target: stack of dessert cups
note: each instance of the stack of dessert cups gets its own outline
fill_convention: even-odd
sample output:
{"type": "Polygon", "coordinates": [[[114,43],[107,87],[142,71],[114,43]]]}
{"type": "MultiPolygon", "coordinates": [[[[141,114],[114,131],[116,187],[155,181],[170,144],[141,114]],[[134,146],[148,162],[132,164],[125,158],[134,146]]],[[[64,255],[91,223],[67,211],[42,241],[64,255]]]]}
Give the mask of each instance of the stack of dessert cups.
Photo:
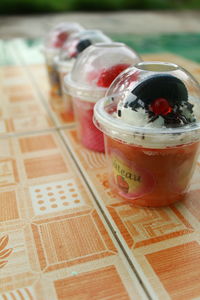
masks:
{"type": "Polygon", "coordinates": [[[79,140],[83,146],[93,151],[104,152],[104,144],[102,132],[95,127],[93,123],[93,109],[96,102],[105,95],[106,92],[110,85],[117,75],[127,68],[134,65],[141,60],[137,53],[126,46],[125,44],[112,42],[114,43],[98,43],[90,46],[79,55],[74,65],[72,70],[64,79],[64,83],[67,90],[72,97],[73,105],[75,114],[75,118],[77,122],[77,131],[79,140]]]}
{"type": "Polygon", "coordinates": [[[185,70],[173,63],[155,62],[141,62],[121,73],[110,86],[104,98],[97,102],[94,108],[94,122],[98,129],[104,133],[106,156],[107,156],[110,185],[113,190],[120,198],[138,206],[156,207],[169,205],[185,197],[196,163],[197,159],[200,135],[200,87],[196,80],[185,70]]]}
{"type": "Polygon", "coordinates": [[[55,56],[55,62],[59,75],[61,86],[63,101],[64,111],[68,116],[73,115],[73,110],[71,97],[64,86],[63,78],[71,71],[76,60],[79,54],[89,46],[96,43],[103,42],[108,43],[112,40],[107,36],[100,30],[84,30],[77,33],[72,34],[68,40],[64,44],[60,51],[59,55],[55,56]],[[65,88],[65,93],[64,91],[65,88]]]}
{"type": "Polygon", "coordinates": [[[44,53],[46,63],[49,80],[50,84],[51,94],[53,97],[62,95],[61,94],[61,90],[59,76],[54,60],[56,55],[58,55],[60,50],[65,42],[70,36],[73,33],[82,31],[84,29],[80,24],[76,23],[69,23],[65,22],[67,23],[61,23],[55,26],[48,34],[45,39],[43,50],[43,55],[44,53]]]}

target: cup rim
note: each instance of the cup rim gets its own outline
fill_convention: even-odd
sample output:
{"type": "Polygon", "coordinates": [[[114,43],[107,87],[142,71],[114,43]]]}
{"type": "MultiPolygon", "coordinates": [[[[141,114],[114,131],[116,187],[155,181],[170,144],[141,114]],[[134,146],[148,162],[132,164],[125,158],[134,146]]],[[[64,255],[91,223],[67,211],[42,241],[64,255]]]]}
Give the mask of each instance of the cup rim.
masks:
{"type": "Polygon", "coordinates": [[[180,68],[181,67],[176,64],[171,62],[152,61],[151,61],[141,61],[135,65],[135,69],[136,68],[143,71],[156,72],[162,73],[162,72],[166,73],[179,70],[180,68]]]}
{"type": "Polygon", "coordinates": [[[103,88],[101,87],[94,89],[90,88],[86,86],[77,87],[76,83],[72,80],[71,76],[71,72],[64,76],[63,82],[64,81],[65,86],[69,92],[71,96],[76,97],[78,97],[80,100],[87,101],[95,103],[100,99],[105,96],[105,94],[107,90],[107,88],[103,88]]]}

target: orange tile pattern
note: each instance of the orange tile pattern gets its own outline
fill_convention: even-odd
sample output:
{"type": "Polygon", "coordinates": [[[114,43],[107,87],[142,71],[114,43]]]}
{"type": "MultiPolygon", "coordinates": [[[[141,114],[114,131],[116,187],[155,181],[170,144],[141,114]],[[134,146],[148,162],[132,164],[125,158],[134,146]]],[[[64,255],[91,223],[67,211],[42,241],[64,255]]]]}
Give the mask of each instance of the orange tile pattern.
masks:
{"type": "Polygon", "coordinates": [[[61,155],[57,154],[53,155],[52,155],[34,158],[24,160],[25,167],[27,176],[29,178],[33,178],[47,176],[67,172],[67,168],[65,164],[61,155]]]}
{"type": "Polygon", "coordinates": [[[32,100],[30,101],[34,100],[34,95],[32,93],[26,92],[28,93],[25,93],[21,95],[19,94],[20,95],[16,94],[12,95],[9,97],[9,101],[12,103],[15,102],[28,101],[32,100]]]}
{"type": "Polygon", "coordinates": [[[200,262],[200,245],[196,241],[192,241],[194,242],[187,243],[156,252],[146,255],[146,257],[151,266],[154,270],[164,286],[174,300],[189,299],[194,299],[199,297],[200,291],[199,279],[200,275],[200,270],[199,266],[200,262]]]}
{"type": "Polygon", "coordinates": [[[118,205],[118,204],[108,208],[112,217],[116,224],[120,224],[120,231],[129,246],[130,247],[137,248],[149,245],[174,238],[181,235],[188,234],[194,231],[194,229],[175,207],[165,208],[155,209],[139,208],[124,204],[125,205],[118,205]]]}
{"type": "Polygon", "coordinates": [[[6,159],[4,159],[0,161],[0,186],[3,187],[13,185],[17,183],[18,181],[18,173],[16,165],[16,161],[10,158],[6,159]]]}
{"type": "Polygon", "coordinates": [[[59,217],[47,221],[45,220],[36,223],[32,225],[32,228],[39,257],[41,269],[47,272],[57,269],[73,265],[80,264],[80,263],[97,259],[116,254],[116,250],[105,229],[102,223],[96,228],[99,222],[99,218],[96,212],[85,211],[81,214],[59,217]]]}
{"type": "MultiPolygon", "coordinates": [[[[129,267],[124,256],[119,250],[110,230],[95,205],[94,200],[73,162],[58,133],[52,130],[48,134],[43,132],[9,137],[1,139],[1,145],[6,147],[8,157],[0,156],[0,165],[2,164],[2,176],[0,198],[0,261],[0,284],[0,299],[18,298],[25,299],[59,299],[54,282],[66,279],[73,282],[77,269],[80,276],[75,279],[81,285],[82,280],[89,280],[88,275],[97,269],[113,268],[113,272],[106,275],[109,280],[115,279],[115,290],[111,289],[106,291],[107,295],[118,293],[127,299],[132,293],[138,299],[143,299],[144,293],[136,277],[129,274],[129,267]]],[[[94,294],[96,289],[101,294],[101,288],[96,288],[95,281],[92,286],[94,294]]],[[[90,295],[85,295],[85,299],[89,299],[90,295]]]]}
{"type": "Polygon", "coordinates": [[[104,299],[121,299],[126,300],[130,299],[120,278],[115,267],[110,265],[109,267],[103,268],[77,276],[72,279],[67,278],[60,280],[55,281],[55,286],[57,295],[59,300],[70,299],[95,299],[99,300],[104,299]],[[113,287],[113,282],[116,284],[113,287]],[[80,285],[80,288],[76,288],[80,285]]]}
{"type": "Polygon", "coordinates": [[[0,193],[0,211],[4,213],[0,214],[0,222],[1,222],[9,220],[14,220],[19,218],[19,214],[16,199],[16,195],[15,191],[6,191],[8,192],[4,192],[0,193]]]}
{"type": "Polygon", "coordinates": [[[11,248],[6,248],[9,239],[8,236],[2,236],[0,239],[0,269],[4,267],[7,264],[8,260],[7,260],[10,255],[11,254],[13,249],[11,248]]]}
{"type": "Polygon", "coordinates": [[[26,132],[46,129],[50,128],[54,126],[52,121],[45,110],[40,100],[37,92],[34,87],[34,85],[28,77],[24,68],[19,66],[8,66],[4,67],[1,67],[0,71],[1,83],[0,91],[1,101],[3,101],[3,105],[1,107],[1,116],[0,131],[0,135],[4,135],[10,132],[26,132]]]}
{"type": "Polygon", "coordinates": [[[54,141],[50,135],[40,135],[42,136],[37,137],[39,136],[34,137],[22,138],[20,139],[20,143],[21,151],[24,152],[30,152],[48,149],[56,148],[55,142],[54,141]]]}
{"type": "MultiPolygon", "coordinates": [[[[166,208],[152,209],[134,207],[118,198],[109,187],[105,155],[86,150],[78,143],[74,121],[64,113],[61,99],[51,99],[44,65],[26,64],[25,56],[31,58],[24,45],[14,41],[9,47],[15,47],[15,65],[0,67],[1,84],[0,89],[1,102],[0,109],[0,276],[0,299],[68,300],[115,299],[185,299],[192,300],[200,298],[199,273],[200,254],[199,237],[200,229],[199,225],[200,169],[198,165],[193,178],[191,188],[185,201],[166,208]],[[23,50],[19,56],[19,49],[23,50]]],[[[159,54],[146,56],[151,59],[173,60],[198,75],[199,65],[171,54],[159,54]]]]}

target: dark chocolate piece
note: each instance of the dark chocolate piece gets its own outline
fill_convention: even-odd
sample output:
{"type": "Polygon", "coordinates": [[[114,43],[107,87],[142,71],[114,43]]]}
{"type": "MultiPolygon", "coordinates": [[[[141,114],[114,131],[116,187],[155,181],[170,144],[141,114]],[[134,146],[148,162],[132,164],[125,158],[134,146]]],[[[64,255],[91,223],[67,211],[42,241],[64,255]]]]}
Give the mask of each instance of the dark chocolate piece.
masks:
{"type": "Polygon", "coordinates": [[[82,40],[78,43],[76,47],[78,52],[80,53],[85,49],[91,45],[92,43],[89,39],[86,39],[82,40]]]}
{"type": "Polygon", "coordinates": [[[178,103],[185,102],[188,100],[188,93],[186,88],[183,82],[179,79],[171,75],[165,74],[157,74],[159,75],[154,75],[148,78],[138,85],[132,92],[137,98],[141,99],[144,103],[148,105],[152,103],[155,99],[162,98],[164,98],[168,100],[170,105],[173,106],[178,103]]]}

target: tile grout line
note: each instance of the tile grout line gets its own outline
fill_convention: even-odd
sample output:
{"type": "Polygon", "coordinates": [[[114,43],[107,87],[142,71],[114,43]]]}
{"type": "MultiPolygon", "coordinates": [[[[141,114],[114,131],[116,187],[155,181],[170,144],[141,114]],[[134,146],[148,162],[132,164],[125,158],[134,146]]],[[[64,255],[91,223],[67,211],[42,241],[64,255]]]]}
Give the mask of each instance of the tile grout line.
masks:
{"type": "MultiPolygon", "coordinates": [[[[102,216],[106,222],[112,233],[119,246],[128,262],[135,275],[144,291],[146,295],[149,300],[158,300],[154,298],[153,298],[148,290],[148,289],[143,282],[139,273],[136,269],[125,248],[124,247],[122,242],[115,232],[117,232],[114,228],[99,202],[94,193],[94,192],[91,187],[89,181],[84,174],[82,169],[80,167],[71,149],[65,140],[59,129],[58,132],[58,133],[68,152],[69,152],[72,159],[85,182],[89,190],[92,195],[95,202],[102,216]]],[[[153,296],[155,297],[155,293],[153,296]]]]}
{"type": "Polygon", "coordinates": [[[58,132],[58,130],[71,129],[75,128],[74,127],[74,125],[63,125],[63,126],[48,128],[45,129],[45,128],[41,130],[26,131],[20,132],[10,132],[0,135],[0,140],[3,139],[9,138],[12,137],[17,137],[29,135],[33,134],[33,135],[35,134],[51,132],[56,132],[54,131],[58,132]]]}
{"type": "Polygon", "coordinates": [[[58,129],[54,127],[54,128],[45,129],[32,131],[15,132],[12,132],[4,134],[0,136],[0,140],[8,138],[17,137],[19,137],[33,134],[34,136],[34,134],[45,133],[58,131],[58,129]]]}

